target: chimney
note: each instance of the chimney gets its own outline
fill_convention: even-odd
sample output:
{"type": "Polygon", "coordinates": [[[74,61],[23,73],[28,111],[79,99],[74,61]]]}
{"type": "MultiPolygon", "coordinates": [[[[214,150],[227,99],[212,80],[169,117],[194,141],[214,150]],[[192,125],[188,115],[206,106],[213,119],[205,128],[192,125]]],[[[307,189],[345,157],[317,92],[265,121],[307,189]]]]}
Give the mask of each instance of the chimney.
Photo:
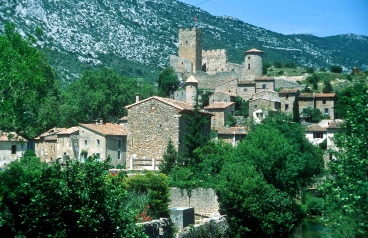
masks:
{"type": "Polygon", "coordinates": [[[137,104],[140,100],[139,95],[139,93],[136,93],[136,102],[137,104]]]}

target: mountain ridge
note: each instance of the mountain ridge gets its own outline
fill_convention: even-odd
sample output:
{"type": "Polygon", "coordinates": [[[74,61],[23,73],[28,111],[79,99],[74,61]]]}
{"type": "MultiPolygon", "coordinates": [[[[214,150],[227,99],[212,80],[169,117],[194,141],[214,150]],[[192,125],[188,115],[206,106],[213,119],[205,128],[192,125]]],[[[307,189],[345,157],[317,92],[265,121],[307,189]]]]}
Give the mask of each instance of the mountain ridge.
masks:
{"type": "Polygon", "coordinates": [[[214,16],[196,7],[174,0],[129,0],[125,1],[109,0],[95,0],[74,2],[70,0],[59,1],[47,0],[24,0],[20,1],[9,1],[0,7],[0,24],[2,33],[6,21],[13,21],[23,36],[31,35],[37,39],[37,46],[47,53],[50,58],[50,63],[54,66],[62,81],[68,83],[76,80],[83,71],[108,66],[125,75],[145,78],[151,81],[156,81],[158,72],[168,65],[168,55],[177,53],[177,36],[179,28],[200,28],[203,32],[203,50],[216,49],[227,49],[230,62],[239,63],[243,61],[244,51],[254,47],[265,51],[265,61],[293,62],[299,65],[307,67],[327,67],[331,65],[340,65],[347,71],[353,67],[357,67],[368,71],[368,63],[365,55],[368,55],[368,36],[347,34],[325,37],[301,34],[285,35],[252,25],[230,16],[214,16]],[[196,15],[197,21],[193,20],[196,15]]]}

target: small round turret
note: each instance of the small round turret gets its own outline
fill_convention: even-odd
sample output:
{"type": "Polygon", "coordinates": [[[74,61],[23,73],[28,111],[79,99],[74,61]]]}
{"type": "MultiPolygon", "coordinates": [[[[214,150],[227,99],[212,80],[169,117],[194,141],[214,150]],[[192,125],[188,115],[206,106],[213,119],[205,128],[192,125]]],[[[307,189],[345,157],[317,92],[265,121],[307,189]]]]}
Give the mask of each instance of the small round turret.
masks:
{"type": "Polygon", "coordinates": [[[264,76],[263,75],[263,56],[264,52],[254,48],[252,49],[244,52],[245,56],[243,72],[243,79],[249,80],[253,80],[255,78],[264,76]]]}
{"type": "Polygon", "coordinates": [[[195,104],[196,102],[198,91],[198,82],[196,78],[192,75],[186,80],[185,84],[186,92],[186,102],[188,103],[195,104]]]}

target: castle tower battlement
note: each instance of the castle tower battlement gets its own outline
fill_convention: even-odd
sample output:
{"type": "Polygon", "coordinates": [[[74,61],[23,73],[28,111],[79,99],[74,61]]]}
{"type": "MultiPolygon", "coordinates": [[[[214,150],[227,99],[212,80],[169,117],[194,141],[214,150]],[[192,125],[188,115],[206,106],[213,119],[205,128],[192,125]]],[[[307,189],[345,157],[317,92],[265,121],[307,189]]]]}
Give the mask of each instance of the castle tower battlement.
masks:
{"type": "Polygon", "coordinates": [[[191,28],[193,29],[179,29],[179,49],[178,56],[180,57],[191,61],[193,65],[193,72],[201,71],[202,63],[202,31],[196,28],[191,28]]]}

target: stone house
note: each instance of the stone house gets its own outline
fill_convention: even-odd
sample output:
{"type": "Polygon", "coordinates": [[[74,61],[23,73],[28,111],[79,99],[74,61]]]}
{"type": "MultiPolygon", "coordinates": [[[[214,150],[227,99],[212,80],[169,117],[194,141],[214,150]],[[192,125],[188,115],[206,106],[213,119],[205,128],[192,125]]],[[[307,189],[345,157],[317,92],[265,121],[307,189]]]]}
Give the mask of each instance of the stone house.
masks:
{"type": "Polygon", "coordinates": [[[215,92],[223,92],[228,93],[233,95],[236,94],[237,84],[238,80],[236,79],[231,79],[231,80],[221,83],[215,86],[215,92]]]}
{"type": "Polygon", "coordinates": [[[244,99],[242,100],[249,100],[252,96],[252,95],[256,93],[256,82],[251,80],[245,80],[243,81],[239,81],[237,85],[237,95],[238,95],[244,99]]]}
{"type": "Polygon", "coordinates": [[[0,168],[2,168],[6,165],[15,160],[22,157],[27,148],[27,140],[20,136],[15,133],[11,133],[0,131],[0,168]]]}
{"type": "Polygon", "coordinates": [[[41,159],[41,161],[47,162],[51,162],[57,160],[55,159],[59,158],[57,154],[57,133],[61,132],[62,131],[66,129],[64,128],[53,128],[35,138],[35,152],[37,156],[41,159]]]}
{"type": "Polygon", "coordinates": [[[231,145],[236,146],[246,137],[247,133],[247,129],[246,131],[245,127],[221,127],[223,128],[219,128],[216,130],[217,134],[217,139],[221,139],[228,143],[233,144],[231,145]]]}
{"type": "Polygon", "coordinates": [[[321,127],[320,125],[316,124],[312,124],[306,128],[306,137],[312,144],[317,145],[323,142],[327,137],[327,131],[325,127],[321,127]]]}
{"type": "Polygon", "coordinates": [[[255,89],[256,93],[263,90],[269,90],[274,91],[275,89],[275,79],[272,77],[258,77],[254,79],[255,83],[255,89]]]}
{"type": "MultiPolygon", "coordinates": [[[[103,160],[110,156],[112,160],[111,163],[115,167],[119,165],[121,166],[125,166],[127,146],[127,132],[125,127],[121,125],[113,123],[102,123],[85,124],[79,124],[79,153],[86,150],[89,156],[93,154],[99,156],[103,160]]],[[[84,158],[80,158],[83,163],[84,158]]]]}
{"type": "Polygon", "coordinates": [[[220,102],[235,102],[236,94],[232,93],[222,92],[214,92],[209,98],[209,103],[220,102]]]}
{"type": "Polygon", "coordinates": [[[56,147],[56,154],[57,158],[63,158],[64,160],[69,159],[78,159],[79,157],[79,127],[72,127],[63,130],[57,133],[56,134],[57,138],[56,147]]]}
{"type": "Polygon", "coordinates": [[[295,88],[291,89],[282,89],[278,94],[281,104],[281,111],[288,113],[292,113],[294,109],[293,110],[295,100],[298,100],[299,90],[295,88]]]}
{"type": "MultiPolygon", "coordinates": [[[[130,163],[132,158],[145,158],[154,159],[158,161],[161,160],[170,139],[171,139],[180,155],[184,150],[184,140],[187,129],[187,121],[193,114],[193,105],[190,103],[179,101],[171,99],[154,96],[127,106],[128,114],[128,140],[127,163],[130,163]]],[[[211,122],[210,123],[211,114],[202,110],[201,115],[206,118],[207,123],[203,129],[203,133],[209,134],[211,122]]]]}
{"type": "Polygon", "coordinates": [[[329,119],[335,119],[335,113],[334,109],[335,105],[336,97],[335,93],[323,93],[319,94],[315,94],[315,108],[319,109],[322,113],[323,114],[329,116],[329,119]]]}
{"type": "Polygon", "coordinates": [[[233,102],[215,102],[205,107],[204,109],[214,115],[211,118],[211,128],[217,128],[225,126],[224,124],[226,120],[229,115],[233,116],[235,111],[235,103],[233,102]]]}

